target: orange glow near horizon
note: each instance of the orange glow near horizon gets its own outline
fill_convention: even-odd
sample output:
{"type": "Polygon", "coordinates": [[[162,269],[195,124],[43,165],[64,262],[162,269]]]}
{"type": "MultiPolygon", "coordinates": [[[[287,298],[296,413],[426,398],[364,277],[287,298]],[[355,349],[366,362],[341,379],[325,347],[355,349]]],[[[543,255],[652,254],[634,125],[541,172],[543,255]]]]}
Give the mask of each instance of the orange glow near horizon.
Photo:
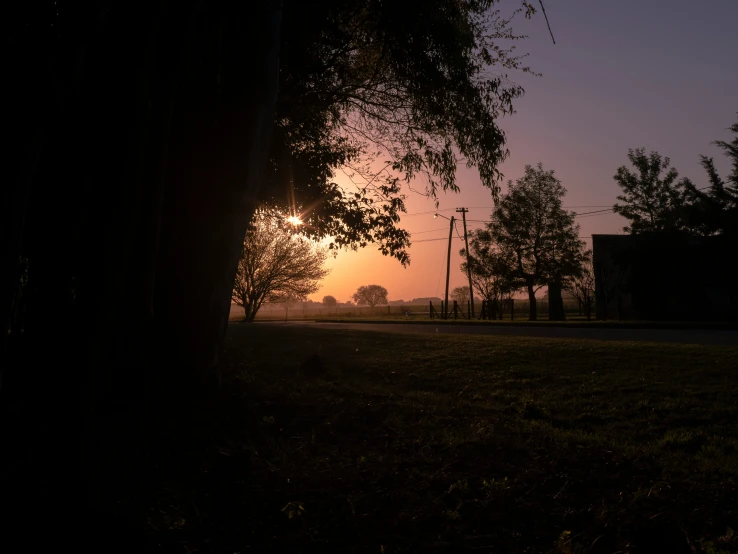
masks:
{"type": "MultiPolygon", "coordinates": [[[[494,202],[489,191],[481,185],[476,170],[460,166],[457,176],[462,192],[441,194],[438,209],[432,199],[406,190],[407,213],[402,216],[400,226],[411,233],[410,264],[406,269],[395,259],[381,254],[373,243],[357,250],[341,250],[326,260],[326,267],[331,273],[321,281],[319,291],[309,297],[318,302],[326,295],[332,295],[340,302],[346,302],[361,285],[377,284],[387,288],[390,300],[411,300],[415,298],[444,296],[449,229],[449,219],[457,207],[468,207],[467,223],[469,232],[484,227],[484,222],[489,220],[494,202]]],[[[613,202],[618,190],[614,181],[596,191],[589,187],[589,175],[599,169],[579,164],[562,169],[563,164],[548,163],[556,169],[560,169],[559,175],[569,191],[565,205],[600,204],[613,202]]],[[[468,285],[467,277],[461,270],[463,242],[463,225],[460,218],[455,222],[456,231],[452,236],[450,288],[468,285]]],[[[623,226],[623,220],[615,214],[604,214],[600,217],[578,220],[582,225],[581,233],[589,244],[591,233],[613,233],[623,226]]],[[[506,163],[506,176],[515,179],[521,175],[524,163],[506,163]]],[[[533,158],[538,154],[520,145],[514,160],[533,158]]],[[[351,189],[352,183],[338,174],[336,180],[347,190],[351,189]]],[[[413,183],[415,189],[423,190],[422,184],[413,183]]]]}
{"type": "MultiPolygon", "coordinates": [[[[516,114],[498,120],[506,134],[510,157],[499,167],[506,179],[516,180],[523,174],[525,165],[541,162],[546,169],[553,169],[567,190],[564,207],[583,214],[611,207],[620,191],[613,177],[619,165],[628,165],[627,150],[641,145],[670,157],[680,175],[702,185],[707,181],[698,154],[714,157],[720,176],[730,173],[729,162],[712,141],[733,139],[727,127],[735,121],[735,93],[738,89],[738,73],[733,70],[738,37],[729,26],[735,19],[737,2],[722,2],[695,25],[692,9],[685,6],[664,11],[648,3],[648,9],[669,20],[668,26],[658,18],[645,18],[637,28],[631,28],[633,40],[623,41],[621,26],[630,24],[631,11],[611,9],[604,18],[601,10],[581,7],[583,3],[561,2],[556,32],[566,37],[565,43],[554,45],[540,20],[519,20],[516,31],[529,36],[523,47],[533,69],[544,77],[517,74],[512,78],[526,89],[525,96],[515,101],[516,114]],[[686,58],[695,77],[685,82],[681,69],[686,58]],[[721,48],[715,48],[716,29],[720,27],[721,48]],[[685,43],[683,35],[689,32],[691,39],[685,43]]],[[[391,301],[444,295],[450,221],[439,216],[451,216],[459,206],[470,209],[466,216],[469,232],[483,227],[490,217],[494,203],[489,191],[482,186],[476,170],[459,163],[457,176],[460,193],[439,194],[440,206],[410,189],[423,191],[424,182],[403,183],[408,213],[401,216],[400,227],[411,233],[410,266],[404,269],[397,260],[382,255],[372,243],[357,251],[341,250],[325,262],[331,271],[310,299],[318,301],[328,294],[345,303],[361,285],[377,284],[386,287],[391,301]]],[[[581,237],[591,247],[591,235],[620,233],[627,221],[610,211],[577,217],[581,237]]],[[[450,289],[467,284],[466,275],[460,270],[463,228],[459,220],[452,235],[450,289]]],[[[355,184],[338,170],[334,181],[350,193],[355,184]]]]}

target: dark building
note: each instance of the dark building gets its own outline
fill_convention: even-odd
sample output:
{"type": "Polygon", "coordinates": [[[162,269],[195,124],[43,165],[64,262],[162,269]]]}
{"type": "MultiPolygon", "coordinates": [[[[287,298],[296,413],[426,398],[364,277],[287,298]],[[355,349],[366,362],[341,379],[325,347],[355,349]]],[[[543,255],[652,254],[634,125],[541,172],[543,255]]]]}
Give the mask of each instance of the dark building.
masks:
{"type": "Polygon", "coordinates": [[[738,289],[735,277],[738,271],[738,243],[721,236],[701,237],[667,233],[633,235],[593,235],[593,258],[595,277],[596,313],[598,319],[698,321],[721,321],[738,319],[738,289]]]}

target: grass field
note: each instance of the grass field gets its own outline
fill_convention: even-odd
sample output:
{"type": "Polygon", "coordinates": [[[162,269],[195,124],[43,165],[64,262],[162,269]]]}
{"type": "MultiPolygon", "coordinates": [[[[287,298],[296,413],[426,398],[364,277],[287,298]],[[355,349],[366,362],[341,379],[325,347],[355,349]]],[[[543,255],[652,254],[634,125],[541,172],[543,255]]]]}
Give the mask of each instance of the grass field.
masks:
{"type": "MultiPolygon", "coordinates": [[[[331,322],[331,321],[352,323],[375,322],[442,324],[464,324],[504,326],[511,325],[604,328],[645,328],[668,329],[709,329],[738,330],[738,321],[648,321],[626,320],[596,320],[593,316],[590,320],[575,313],[568,313],[565,321],[549,321],[546,314],[540,314],[538,320],[531,322],[525,312],[516,313],[514,320],[510,320],[509,314],[501,320],[482,320],[475,318],[467,319],[460,316],[455,319],[451,316],[446,320],[435,318],[431,320],[427,313],[415,312],[408,316],[398,312],[387,314],[380,308],[373,314],[368,312],[359,314],[334,313],[331,309],[320,312],[313,310],[304,311],[298,308],[289,312],[288,321],[310,320],[331,322]]],[[[256,322],[285,321],[285,311],[275,310],[257,314],[256,322]]],[[[229,316],[229,322],[242,322],[244,318],[243,309],[232,304],[229,316]]]]}
{"type": "Polygon", "coordinates": [[[162,469],[140,487],[146,491],[145,507],[130,524],[145,527],[151,551],[161,552],[603,552],[738,552],[738,449],[738,393],[735,386],[738,357],[737,348],[474,336],[404,335],[261,325],[231,325],[227,355],[227,394],[214,402],[204,404],[173,425],[188,434],[175,433],[149,453],[162,469]],[[316,352],[323,365],[310,375],[300,368],[303,361],[316,352]]]}
{"type": "MultiPolygon", "coordinates": [[[[265,304],[258,313],[256,319],[262,321],[277,320],[284,320],[286,314],[289,319],[337,319],[358,320],[362,319],[397,320],[407,320],[418,321],[429,320],[429,308],[427,304],[380,306],[373,308],[363,306],[328,308],[312,305],[307,307],[295,306],[289,308],[286,313],[282,306],[265,304]],[[411,315],[405,315],[407,311],[411,315]]],[[[513,321],[528,321],[528,314],[527,305],[520,303],[516,309],[513,321]]],[[[232,303],[230,310],[229,321],[241,321],[245,315],[242,308],[232,303]]],[[[567,306],[567,320],[586,321],[586,316],[578,314],[576,307],[567,306]]],[[[544,321],[548,319],[547,307],[544,302],[539,310],[539,320],[544,321]]],[[[462,321],[466,319],[467,308],[465,306],[462,312],[457,314],[457,319],[462,321]]],[[[505,312],[503,321],[510,322],[509,312],[505,312]]],[[[477,306],[476,310],[477,316],[482,306],[477,306]]],[[[435,304],[435,309],[440,311],[440,305],[435,304]]],[[[454,319],[452,314],[449,319],[454,319]]],[[[475,317],[471,319],[477,321],[475,317]]]]}

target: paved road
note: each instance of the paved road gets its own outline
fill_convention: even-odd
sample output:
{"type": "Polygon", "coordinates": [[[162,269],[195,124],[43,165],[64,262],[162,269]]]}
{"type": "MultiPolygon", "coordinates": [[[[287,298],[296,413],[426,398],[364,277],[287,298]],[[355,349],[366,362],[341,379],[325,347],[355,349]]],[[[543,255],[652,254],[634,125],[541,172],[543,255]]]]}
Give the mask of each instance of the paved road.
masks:
{"type": "Polygon", "coordinates": [[[347,329],[416,334],[468,334],[510,336],[518,336],[625,341],[660,342],[689,344],[722,345],[738,346],[738,331],[707,330],[655,329],[572,328],[559,327],[490,326],[480,325],[460,325],[446,324],[440,325],[418,324],[339,323],[329,323],[305,321],[293,321],[284,323],[263,323],[270,324],[311,327],[327,329],[347,329]]]}

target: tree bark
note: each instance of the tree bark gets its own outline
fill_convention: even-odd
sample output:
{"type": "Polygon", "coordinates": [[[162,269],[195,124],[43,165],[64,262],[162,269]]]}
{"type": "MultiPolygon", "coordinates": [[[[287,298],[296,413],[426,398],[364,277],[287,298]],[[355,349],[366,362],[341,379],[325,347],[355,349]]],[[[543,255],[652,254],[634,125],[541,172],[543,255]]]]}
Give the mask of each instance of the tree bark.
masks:
{"type": "MultiPolygon", "coordinates": [[[[10,450],[34,460],[19,483],[38,483],[22,493],[16,508],[20,515],[44,493],[61,501],[84,497],[82,474],[92,482],[109,478],[95,450],[100,440],[110,442],[107,421],[143,424],[141,400],[175,388],[176,384],[211,375],[228,321],[232,287],[246,226],[259,199],[277,90],[281,1],[232,4],[202,0],[177,2],[99,4],[96,9],[70,4],[64,12],[64,33],[40,47],[34,44],[35,34],[18,49],[20,73],[11,72],[16,99],[18,128],[43,131],[45,145],[37,146],[24,129],[15,158],[27,160],[9,171],[12,191],[3,191],[3,214],[16,214],[0,224],[10,232],[0,240],[0,318],[7,324],[19,253],[29,258],[28,308],[22,349],[13,358],[13,382],[8,391],[24,417],[11,423],[28,429],[15,435],[28,442],[10,450]],[[64,90],[73,90],[63,110],[56,110],[50,82],[64,90]],[[46,468],[47,452],[57,453],[46,468]]],[[[83,508],[44,503],[60,518],[56,526],[65,533],[77,527],[60,516],[78,514],[83,508]]],[[[88,500],[96,506],[101,504],[90,486],[88,500]]],[[[69,541],[49,530],[55,540],[69,541]]]]}
{"type": "MultiPolygon", "coordinates": [[[[262,177],[265,168],[278,80],[278,48],[280,12],[275,2],[266,2],[259,11],[247,2],[228,18],[240,18],[247,31],[237,26],[230,35],[226,20],[216,22],[226,28],[219,40],[228,45],[222,71],[224,80],[230,84],[215,97],[197,90],[197,81],[210,76],[210,64],[204,63],[192,72],[194,94],[188,100],[188,111],[197,115],[182,120],[176,129],[177,140],[170,155],[168,193],[172,198],[164,210],[156,295],[157,329],[166,345],[176,349],[178,360],[200,378],[212,376],[228,321],[229,301],[246,228],[260,200],[262,177]],[[214,114],[207,109],[210,103],[218,105],[214,114]],[[189,298],[186,304],[180,301],[184,297],[189,298]]],[[[202,47],[213,48],[217,45],[205,42],[202,47]]]]}

